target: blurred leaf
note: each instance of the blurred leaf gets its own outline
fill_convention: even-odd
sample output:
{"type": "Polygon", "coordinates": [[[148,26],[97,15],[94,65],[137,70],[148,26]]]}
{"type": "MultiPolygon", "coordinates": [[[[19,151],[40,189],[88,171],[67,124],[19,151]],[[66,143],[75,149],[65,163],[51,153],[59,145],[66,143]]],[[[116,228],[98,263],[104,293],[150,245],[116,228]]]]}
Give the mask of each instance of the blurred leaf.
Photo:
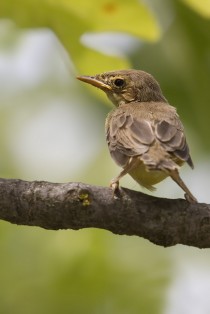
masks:
{"type": "MultiPolygon", "coordinates": [[[[170,104],[175,106],[185,126],[189,128],[186,132],[189,139],[191,133],[192,143],[194,139],[195,149],[199,155],[206,151],[210,151],[210,143],[209,139],[210,127],[209,121],[210,109],[210,94],[209,90],[210,82],[210,43],[209,39],[210,19],[205,19],[200,15],[193,11],[181,1],[173,1],[176,18],[168,31],[160,41],[151,45],[146,45],[135,52],[134,61],[134,68],[141,68],[150,73],[158,80],[164,93],[170,104]]],[[[197,1],[199,5],[205,1],[197,1]]],[[[193,146],[189,143],[191,148],[193,146]]]]}
{"type": "Polygon", "coordinates": [[[198,13],[202,15],[203,17],[210,18],[210,0],[204,0],[200,1],[196,0],[181,0],[188,5],[194,10],[198,13]]]}
{"type": "Polygon", "coordinates": [[[154,41],[158,39],[160,35],[160,30],[152,14],[144,4],[136,0],[126,0],[122,1],[118,0],[95,0],[88,1],[82,0],[74,1],[62,0],[58,1],[54,0],[1,0],[0,5],[0,17],[12,19],[18,26],[30,28],[43,27],[52,29],[61,41],[69,53],[77,68],[84,73],[91,73],[95,71],[102,71],[115,68],[124,68],[128,67],[128,61],[122,58],[106,56],[95,51],[89,49],[81,45],[80,40],[81,35],[87,32],[108,32],[112,31],[119,32],[124,32],[150,41],[154,41]]]}

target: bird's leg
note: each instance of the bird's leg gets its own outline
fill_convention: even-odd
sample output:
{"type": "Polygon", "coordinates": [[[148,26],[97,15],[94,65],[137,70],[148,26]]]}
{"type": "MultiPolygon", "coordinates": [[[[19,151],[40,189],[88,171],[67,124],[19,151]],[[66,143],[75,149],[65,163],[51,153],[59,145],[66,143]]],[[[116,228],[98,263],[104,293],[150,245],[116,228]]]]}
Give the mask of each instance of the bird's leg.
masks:
{"type": "Polygon", "coordinates": [[[186,200],[191,203],[197,203],[197,199],[194,197],[185,184],[179,175],[177,168],[176,170],[170,171],[170,175],[173,180],[185,191],[185,195],[184,195],[186,200]]]}
{"type": "Polygon", "coordinates": [[[114,195],[117,190],[118,190],[119,186],[119,180],[131,170],[136,167],[139,162],[140,161],[136,158],[131,157],[126,164],[124,168],[119,174],[118,176],[112,179],[110,183],[110,187],[112,188],[113,192],[114,195]]]}

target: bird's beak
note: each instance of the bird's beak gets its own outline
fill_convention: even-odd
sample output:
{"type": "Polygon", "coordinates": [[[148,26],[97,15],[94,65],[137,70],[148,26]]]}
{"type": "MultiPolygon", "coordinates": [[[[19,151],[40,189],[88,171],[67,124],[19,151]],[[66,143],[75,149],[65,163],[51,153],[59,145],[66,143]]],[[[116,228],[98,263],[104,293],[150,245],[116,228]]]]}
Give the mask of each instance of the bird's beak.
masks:
{"type": "Polygon", "coordinates": [[[103,90],[111,90],[111,87],[107,84],[106,84],[95,77],[89,76],[78,76],[77,79],[86,83],[90,84],[103,90]]]}

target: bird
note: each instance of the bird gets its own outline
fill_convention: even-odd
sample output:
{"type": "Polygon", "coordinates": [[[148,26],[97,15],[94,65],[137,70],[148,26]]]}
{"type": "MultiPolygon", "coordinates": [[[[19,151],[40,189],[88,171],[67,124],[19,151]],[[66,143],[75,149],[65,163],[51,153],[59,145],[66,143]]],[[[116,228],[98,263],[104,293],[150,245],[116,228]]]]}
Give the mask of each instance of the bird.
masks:
{"type": "Polygon", "coordinates": [[[194,166],[190,154],[183,126],[175,107],[170,105],[164,96],[157,80],[150,74],[144,71],[135,69],[126,69],[106,72],[92,76],[77,76],[77,79],[94,86],[104,91],[115,107],[108,115],[106,119],[105,126],[106,139],[111,157],[122,170],[116,177],[111,180],[110,186],[115,193],[119,188],[119,182],[122,177],[128,174],[141,186],[151,191],[155,190],[154,185],[169,177],[179,185],[183,189],[185,198],[189,203],[196,203],[197,199],[195,198],[179,175],[179,169],[186,162],[193,170],[194,166]]]}

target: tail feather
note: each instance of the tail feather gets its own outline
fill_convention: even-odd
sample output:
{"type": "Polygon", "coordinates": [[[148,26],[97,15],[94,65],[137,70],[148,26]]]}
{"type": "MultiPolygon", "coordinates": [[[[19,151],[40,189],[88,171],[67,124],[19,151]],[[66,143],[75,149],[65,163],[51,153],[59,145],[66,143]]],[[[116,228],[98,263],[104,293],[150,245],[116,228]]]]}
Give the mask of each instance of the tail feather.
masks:
{"type": "Polygon", "coordinates": [[[172,159],[170,159],[169,155],[167,156],[158,156],[158,158],[155,158],[156,156],[147,153],[143,155],[142,154],[141,159],[149,171],[156,170],[164,171],[167,172],[172,170],[179,169],[179,165],[175,163],[172,159]]]}

